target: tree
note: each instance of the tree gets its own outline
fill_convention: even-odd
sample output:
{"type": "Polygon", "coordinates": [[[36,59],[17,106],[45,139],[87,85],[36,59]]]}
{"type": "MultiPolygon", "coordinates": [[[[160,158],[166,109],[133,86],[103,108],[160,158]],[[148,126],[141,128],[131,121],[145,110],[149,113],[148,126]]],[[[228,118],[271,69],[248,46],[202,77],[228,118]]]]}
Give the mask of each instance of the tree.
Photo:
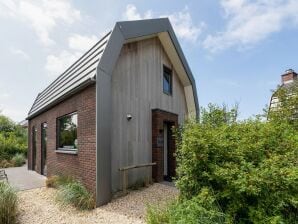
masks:
{"type": "Polygon", "coordinates": [[[26,154],[27,152],[27,130],[22,127],[14,122],[9,118],[6,116],[0,114],[0,162],[3,160],[11,160],[12,157],[18,153],[26,154]]]}
{"type": "Polygon", "coordinates": [[[277,101],[276,106],[277,107],[271,108],[269,109],[268,114],[268,120],[279,123],[281,122],[285,122],[293,126],[297,129],[298,129],[298,81],[296,81],[286,86],[280,87],[279,86],[273,95],[277,101]]]}
{"type": "MultiPolygon", "coordinates": [[[[180,191],[182,200],[191,200],[205,190],[213,193],[215,200],[227,217],[226,223],[295,223],[298,219],[298,168],[297,164],[298,152],[298,133],[293,124],[292,114],[284,112],[282,117],[277,116],[265,122],[257,118],[237,122],[234,110],[228,110],[226,106],[208,105],[208,109],[202,109],[201,122],[189,121],[178,131],[177,158],[177,170],[178,178],[176,183],[180,191]]],[[[284,102],[282,110],[287,111],[284,102]]]]}

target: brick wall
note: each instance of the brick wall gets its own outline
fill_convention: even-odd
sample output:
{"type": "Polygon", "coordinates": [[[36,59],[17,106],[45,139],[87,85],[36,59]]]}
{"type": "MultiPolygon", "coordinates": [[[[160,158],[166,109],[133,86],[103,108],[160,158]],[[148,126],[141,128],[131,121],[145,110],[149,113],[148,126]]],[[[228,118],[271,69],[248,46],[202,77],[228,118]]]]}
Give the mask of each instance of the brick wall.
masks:
{"type": "Polygon", "coordinates": [[[169,154],[168,161],[168,176],[175,177],[176,161],[174,154],[176,150],[175,140],[172,132],[171,127],[178,127],[178,115],[158,109],[154,109],[152,112],[152,161],[157,163],[157,165],[153,167],[152,171],[152,175],[153,179],[157,182],[163,181],[164,177],[164,139],[163,127],[164,129],[164,123],[168,124],[169,133],[168,134],[168,156],[169,154]]]}
{"type": "Polygon", "coordinates": [[[93,85],[88,87],[80,92],[65,100],[49,110],[37,116],[29,121],[29,141],[28,164],[28,169],[33,169],[32,164],[32,129],[34,126],[37,130],[36,157],[37,172],[41,173],[41,124],[46,121],[47,125],[47,176],[58,174],[70,175],[82,181],[87,188],[95,195],[96,191],[96,94],[95,85],[93,85]],[[56,148],[56,119],[61,116],[68,114],[76,111],[78,115],[78,127],[77,131],[78,145],[78,155],[64,154],[55,152],[56,148]]]}
{"type": "Polygon", "coordinates": [[[282,84],[286,84],[287,83],[295,80],[296,79],[297,79],[298,74],[293,70],[289,69],[291,70],[286,71],[286,73],[281,76],[282,78],[282,84]]]}

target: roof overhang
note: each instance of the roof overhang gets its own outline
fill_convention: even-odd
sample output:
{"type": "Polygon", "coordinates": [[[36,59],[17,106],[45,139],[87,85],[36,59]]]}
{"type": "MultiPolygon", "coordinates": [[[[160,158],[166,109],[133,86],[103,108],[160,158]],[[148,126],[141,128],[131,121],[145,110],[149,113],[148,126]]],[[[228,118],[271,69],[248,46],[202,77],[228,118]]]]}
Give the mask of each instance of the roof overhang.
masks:
{"type": "Polygon", "coordinates": [[[193,116],[194,115],[199,116],[199,106],[197,94],[196,85],[193,75],[185,57],[176,36],[168,18],[160,18],[158,19],[154,19],[134,21],[130,21],[120,22],[116,23],[123,37],[125,43],[151,38],[156,36],[160,39],[161,43],[176,71],[180,80],[184,87],[188,111],[189,115],[193,116]]]}

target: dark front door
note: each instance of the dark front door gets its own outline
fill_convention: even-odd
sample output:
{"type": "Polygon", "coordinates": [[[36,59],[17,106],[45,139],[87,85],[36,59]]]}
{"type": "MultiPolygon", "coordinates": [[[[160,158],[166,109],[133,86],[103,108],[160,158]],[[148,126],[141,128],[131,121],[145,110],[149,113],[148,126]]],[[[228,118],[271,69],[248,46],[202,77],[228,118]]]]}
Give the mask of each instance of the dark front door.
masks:
{"type": "Polygon", "coordinates": [[[34,126],[32,129],[32,165],[31,169],[36,171],[36,136],[37,138],[36,133],[36,129],[34,126]]]}
{"type": "Polygon", "coordinates": [[[172,122],[166,122],[164,123],[163,134],[163,160],[164,168],[163,166],[164,176],[164,180],[167,181],[172,181],[172,178],[175,177],[175,159],[174,155],[175,151],[175,145],[173,137],[172,128],[174,127],[174,123],[172,122]]]}
{"type": "Polygon", "coordinates": [[[152,170],[152,175],[153,179],[157,182],[165,181],[171,181],[173,177],[175,177],[176,162],[175,155],[176,146],[175,145],[175,140],[173,136],[172,128],[178,126],[178,115],[158,109],[154,109],[152,112],[152,162],[156,163],[152,170]]]}
{"type": "Polygon", "coordinates": [[[46,176],[47,174],[47,165],[46,161],[47,157],[47,132],[46,134],[47,127],[47,123],[43,123],[41,127],[41,174],[46,176]]]}

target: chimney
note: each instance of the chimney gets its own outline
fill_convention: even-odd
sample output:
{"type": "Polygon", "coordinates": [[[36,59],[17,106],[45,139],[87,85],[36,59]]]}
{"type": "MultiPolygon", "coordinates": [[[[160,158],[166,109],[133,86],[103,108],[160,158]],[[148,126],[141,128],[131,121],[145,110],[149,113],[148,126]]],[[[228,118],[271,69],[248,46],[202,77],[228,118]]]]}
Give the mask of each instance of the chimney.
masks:
{"type": "Polygon", "coordinates": [[[292,69],[287,69],[289,70],[286,70],[284,74],[280,77],[282,77],[282,85],[284,85],[292,82],[297,79],[297,75],[298,76],[296,72],[292,69]]]}

